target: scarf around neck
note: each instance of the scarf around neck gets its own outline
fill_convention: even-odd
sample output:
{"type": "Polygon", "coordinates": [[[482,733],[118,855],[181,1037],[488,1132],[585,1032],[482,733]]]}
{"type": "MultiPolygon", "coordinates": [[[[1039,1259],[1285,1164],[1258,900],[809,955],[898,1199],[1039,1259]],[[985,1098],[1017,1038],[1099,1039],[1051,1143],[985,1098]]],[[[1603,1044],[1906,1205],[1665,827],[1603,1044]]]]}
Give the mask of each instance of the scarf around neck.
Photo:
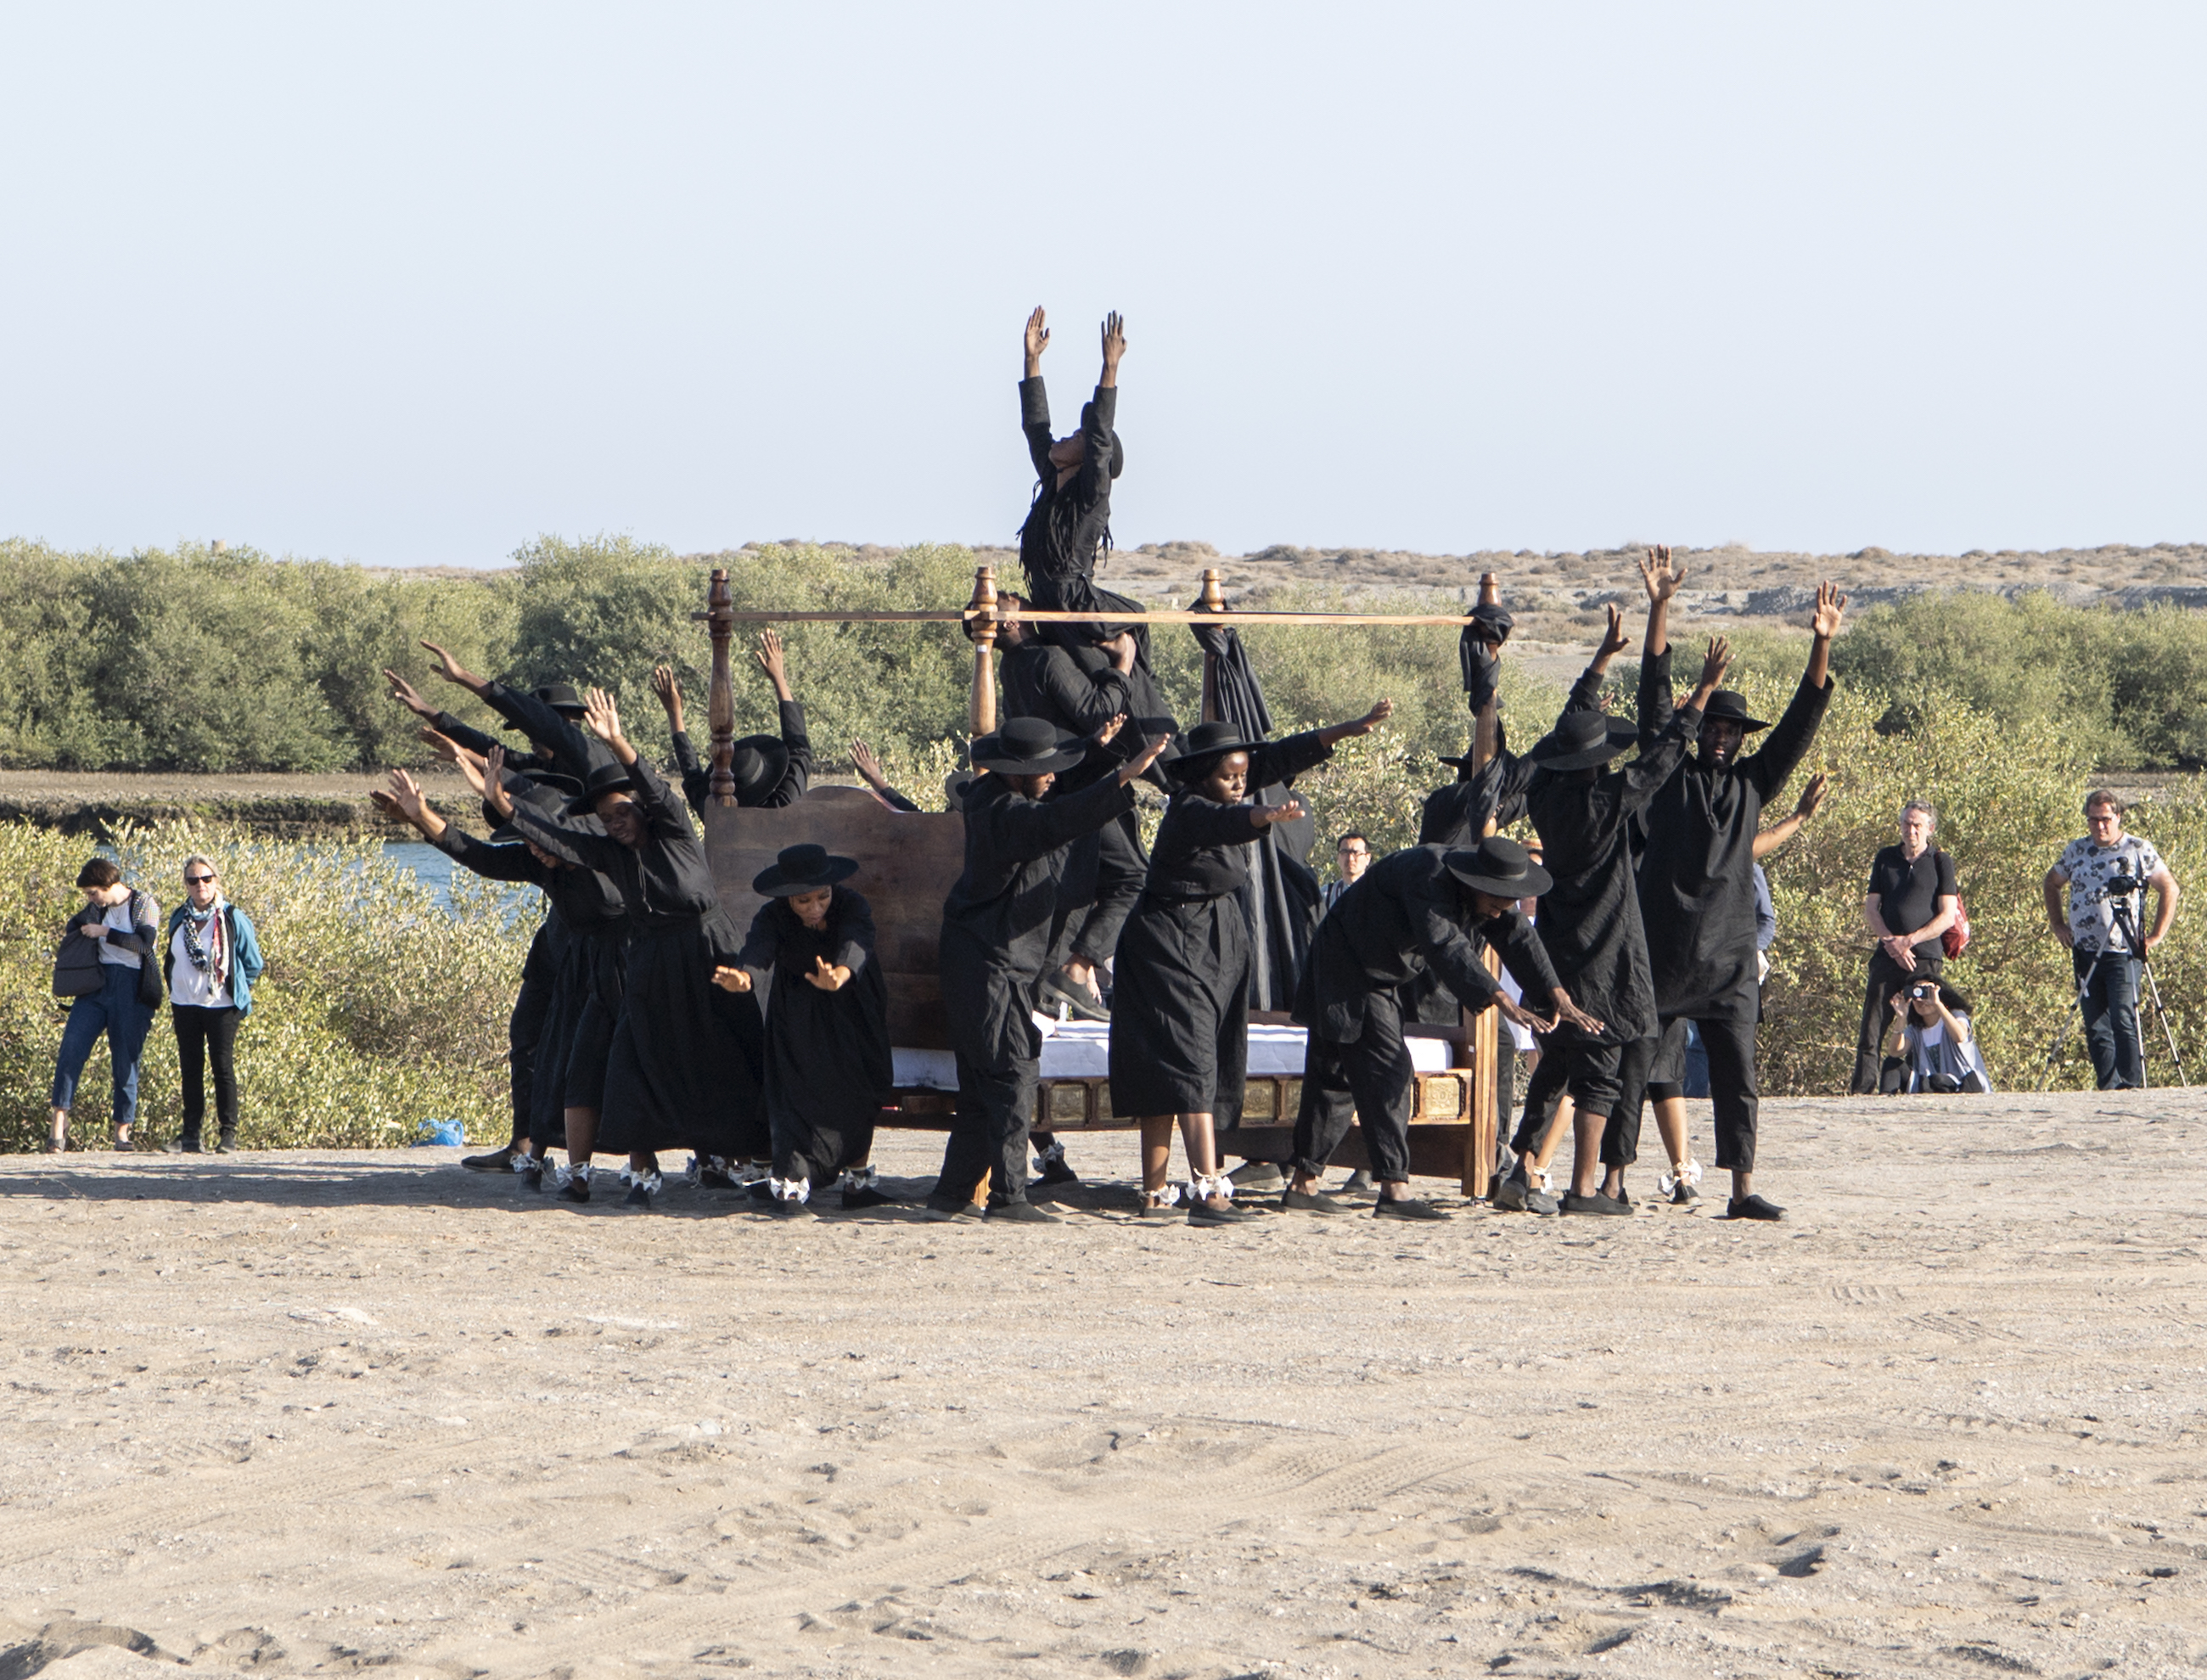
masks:
{"type": "Polygon", "coordinates": [[[221,915],[226,902],[218,895],[206,911],[200,911],[187,902],[182,910],[182,924],[187,955],[196,969],[210,976],[213,985],[218,989],[227,984],[229,961],[224,921],[221,915]]]}

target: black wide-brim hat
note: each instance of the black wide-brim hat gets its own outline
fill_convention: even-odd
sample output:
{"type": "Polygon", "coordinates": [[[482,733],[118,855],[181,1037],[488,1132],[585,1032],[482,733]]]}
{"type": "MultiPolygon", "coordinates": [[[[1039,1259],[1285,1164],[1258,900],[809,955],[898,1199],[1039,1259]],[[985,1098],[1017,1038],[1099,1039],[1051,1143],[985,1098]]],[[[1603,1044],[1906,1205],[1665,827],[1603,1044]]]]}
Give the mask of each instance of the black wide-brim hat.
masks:
{"type": "Polygon", "coordinates": [[[1525,846],[1502,836],[1487,836],[1473,847],[1449,851],[1443,859],[1450,873],[1465,887],[1507,899],[1534,898],[1548,891],[1553,882],[1548,872],[1533,862],[1525,846]]]}
{"type": "Polygon", "coordinates": [[[1703,723],[1714,720],[1725,720],[1739,723],[1744,733],[1751,733],[1770,727],[1767,721],[1753,717],[1749,711],[1744,696],[1735,691],[1720,689],[1714,691],[1703,714],[1703,723]]]}
{"type": "Polygon", "coordinates": [[[1548,770],[1559,772],[1599,766],[1637,744],[1638,726],[1631,720],[1589,711],[1573,711],[1562,714],[1555,728],[1528,751],[1526,758],[1548,770]]]}
{"type": "Polygon", "coordinates": [[[1085,757],[1088,743],[1082,737],[1061,735],[1055,726],[1039,718],[1026,717],[1010,720],[994,733],[979,737],[971,744],[970,756],[972,767],[1008,775],[1035,775],[1060,773],[1080,764],[1085,757]]]}
{"type": "Polygon", "coordinates": [[[1265,744],[1262,741],[1247,739],[1238,726],[1228,721],[1213,721],[1199,724],[1181,737],[1180,755],[1164,763],[1167,774],[1176,785],[1185,787],[1208,777],[1224,756],[1235,751],[1253,751],[1265,744]]]}
{"type": "Polygon", "coordinates": [[[789,762],[789,749],[777,735],[758,734],[740,738],[733,744],[729,768],[735,785],[734,796],[739,805],[751,804],[777,788],[786,775],[789,762]]]}
{"type": "Polygon", "coordinates": [[[953,772],[946,777],[942,785],[947,812],[953,814],[962,813],[966,795],[978,778],[978,773],[966,768],[953,772]]]}
{"type": "Polygon", "coordinates": [[[609,758],[607,762],[592,768],[579,794],[567,801],[566,810],[570,816],[594,815],[595,798],[610,792],[634,791],[635,782],[627,768],[618,761],[609,758]]]}
{"type": "MultiPolygon", "coordinates": [[[[586,705],[575,687],[567,683],[555,683],[535,687],[532,691],[535,698],[571,720],[578,720],[586,714],[586,705]]],[[[502,726],[510,731],[524,733],[522,724],[507,720],[502,726]]]]}
{"type": "Polygon", "coordinates": [[[860,866],[857,860],[828,853],[824,846],[813,843],[802,843],[781,849],[776,863],[753,878],[752,890],[766,897],[791,897],[827,888],[855,874],[860,866]]]}

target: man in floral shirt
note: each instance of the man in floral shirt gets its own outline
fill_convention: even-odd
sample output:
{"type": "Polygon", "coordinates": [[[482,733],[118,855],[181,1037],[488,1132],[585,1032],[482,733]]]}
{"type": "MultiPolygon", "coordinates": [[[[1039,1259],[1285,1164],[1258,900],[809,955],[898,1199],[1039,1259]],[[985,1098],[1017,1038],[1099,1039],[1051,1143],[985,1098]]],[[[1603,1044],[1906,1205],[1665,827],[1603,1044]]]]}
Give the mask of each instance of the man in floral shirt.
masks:
{"type": "MultiPolygon", "coordinates": [[[[2045,902],[2052,932],[2072,949],[2073,966],[2083,994],[2081,1012],[2099,1089],[2142,1088],[2144,1082],[2142,1043],[2137,1010],[2139,961],[2167,936],[2180,893],[2170,870],[2150,843],[2123,833],[2124,804],[2113,792],[2102,789],[2089,794],[2084,808],[2090,834],[2069,844],[2043,882],[2045,902]],[[2143,933],[2144,952],[2132,952],[2114,918],[2115,906],[2123,900],[2108,893],[2108,882],[2121,876],[2133,876],[2155,891],[2156,912],[2143,933]],[[2066,886],[2070,893],[2066,915],[2060,894],[2066,886]]],[[[2134,918],[2140,906],[2136,898],[2128,900],[2134,918]]]]}

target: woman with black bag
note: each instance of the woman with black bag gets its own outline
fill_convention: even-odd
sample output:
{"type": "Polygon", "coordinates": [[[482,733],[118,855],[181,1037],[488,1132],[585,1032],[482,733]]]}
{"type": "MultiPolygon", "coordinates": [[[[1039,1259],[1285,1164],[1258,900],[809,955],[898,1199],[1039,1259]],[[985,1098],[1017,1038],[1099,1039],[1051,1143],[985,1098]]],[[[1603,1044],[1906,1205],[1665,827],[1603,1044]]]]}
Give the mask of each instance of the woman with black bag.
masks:
{"type": "Polygon", "coordinates": [[[142,1047],[162,995],[160,970],[148,960],[158,948],[160,913],[157,901],[125,883],[120,869],[112,860],[95,857],[81,869],[76,882],[87,903],[68,923],[56,970],[56,991],[72,997],[51,1096],[51,1132],[46,1152],[60,1152],[67,1147],[69,1114],[84,1065],[102,1034],[108,1038],[111,1061],[113,1148],[130,1151],[142,1047]],[[95,977],[82,960],[86,944],[94,950],[99,972],[95,977]]]}

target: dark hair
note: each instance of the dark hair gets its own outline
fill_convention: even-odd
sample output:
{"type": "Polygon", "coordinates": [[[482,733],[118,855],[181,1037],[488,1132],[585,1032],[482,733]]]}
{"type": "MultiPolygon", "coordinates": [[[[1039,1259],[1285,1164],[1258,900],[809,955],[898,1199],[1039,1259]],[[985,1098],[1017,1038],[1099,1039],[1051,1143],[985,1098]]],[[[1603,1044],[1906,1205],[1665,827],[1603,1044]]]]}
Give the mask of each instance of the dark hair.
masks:
{"type": "Polygon", "coordinates": [[[1353,840],[1365,842],[1368,851],[1370,843],[1367,837],[1362,834],[1355,831],[1349,831],[1340,835],[1337,841],[1337,849],[1353,840]]]}
{"type": "Polygon", "coordinates": [[[2102,787],[2093,791],[2087,795],[2083,804],[2083,812],[2089,819],[2095,806],[2101,805],[2111,806],[2115,816],[2120,818],[2127,813],[2126,804],[2113,790],[2102,787]]]}
{"type": "Polygon", "coordinates": [[[95,857],[85,864],[79,873],[76,884],[79,888],[104,889],[111,887],[123,879],[123,872],[118,865],[110,858],[95,857]]]}

